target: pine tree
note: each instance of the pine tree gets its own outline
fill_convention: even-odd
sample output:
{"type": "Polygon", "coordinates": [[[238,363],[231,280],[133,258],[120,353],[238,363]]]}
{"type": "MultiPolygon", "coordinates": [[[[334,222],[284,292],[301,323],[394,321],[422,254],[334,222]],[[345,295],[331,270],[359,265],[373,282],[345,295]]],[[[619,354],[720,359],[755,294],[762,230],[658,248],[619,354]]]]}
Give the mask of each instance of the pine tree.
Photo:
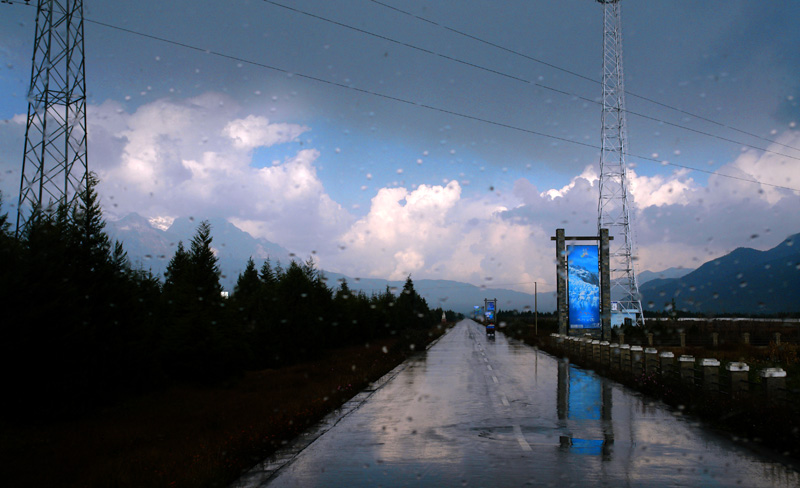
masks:
{"type": "Polygon", "coordinates": [[[208,304],[215,305],[220,303],[222,288],[219,281],[220,271],[218,260],[211,247],[212,240],[210,223],[202,220],[192,240],[189,253],[192,266],[192,280],[197,289],[197,297],[199,301],[204,301],[208,304]]]}
{"type": "Polygon", "coordinates": [[[278,316],[279,324],[275,332],[279,342],[285,346],[281,357],[283,362],[293,362],[297,360],[314,356],[325,346],[326,340],[330,338],[329,322],[335,319],[332,293],[325,285],[321,275],[314,268],[313,261],[309,261],[302,265],[293,260],[279,277],[276,292],[277,301],[273,312],[278,316]]]}
{"type": "Polygon", "coordinates": [[[111,254],[111,264],[114,270],[120,275],[129,275],[132,271],[129,259],[126,251],[125,251],[121,242],[115,241],[112,253],[111,254]]]}
{"type": "Polygon", "coordinates": [[[251,297],[258,295],[261,287],[261,282],[252,257],[249,257],[245,270],[238,277],[234,290],[234,296],[251,297]]]}
{"type": "Polygon", "coordinates": [[[252,331],[255,329],[258,316],[261,312],[261,308],[263,285],[260,279],[252,257],[249,258],[245,269],[239,276],[235,286],[232,301],[237,317],[244,325],[247,331],[252,331]]]}
{"type": "Polygon", "coordinates": [[[338,301],[345,301],[353,297],[353,293],[350,289],[346,279],[342,279],[339,287],[334,298],[338,301]]]}
{"type": "Polygon", "coordinates": [[[279,338],[281,329],[280,324],[281,318],[276,315],[279,309],[277,293],[278,279],[269,259],[262,264],[258,275],[259,285],[256,306],[253,319],[253,330],[249,331],[249,340],[255,367],[261,368],[266,367],[279,367],[282,363],[281,358],[286,349],[279,338]]]}
{"type": "Polygon", "coordinates": [[[19,265],[21,257],[17,239],[15,239],[10,230],[11,225],[8,219],[8,214],[3,212],[2,190],[0,193],[0,263],[3,263],[0,267],[0,296],[9,297],[12,290],[17,285],[14,285],[15,278],[21,271],[19,265]]]}
{"type": "Polygon", "coordinates": [[[425,328],[430,314],[426,301],[416,293],[411,276],[409,275],[397,300],[396,312],[400,321],[405,327],[418,328],[425,328]]]}
{"type": "Polygon", "coordinates": [[[1,190],[0,193],[0,238],[5,239],[10,237],[10,223],[8,220],[8,214],[2,212],[3,200],[3,195],[1,190]]]}
{"type": "Polygon", "coordinates": [[[176,251],[169,263],[165,275],[165,280],[164,289],[165,293],[170,293],[175,288],[189,281],[190,259],[188,252],[185,249],[182,241],[179,240],[176,251]]]}
{"type": "Polygon", "coordinates": [[[87,184],[79,200],[79,204],[71,209],[70,238],[74,240],[75,247],[80,251],[85,262],[79,264],[87,266],[90,271],[109,261],[111,247],[110,240],[104,230],[106,224],[103,218],[98,195],[95,189],[99,181],[94,173],[89,173],[87,184]]]}
{"type": "Polygon", "coordinates": [[[272,269],[271,264],[268,258],[263,264],[261,268],[259,277],[263,284],[273,289],[277,281],[276,274],[272,269]]]}
{"type": "Polygon", "coordinates": [[[202,221],[198,227],[188,252],[180,244],[168,266],[164,288],[164,296],[166,309],[164,329],[164,362],[175,377],[200,381],[214,381],[239,373],[249,360],[249,351],[244,340],[243,331],[225,307],[225,303],[221,295],[222,288],[219,282],[220,273],[217,259],[212,249],[211,227],[207,221],[202,221]]]}
{"type": "MultiPolygon", "coordinates": [[[[138,278],[132,271],[122,244],[116,242],[112,250],[95,187],[99,181],[93,173],[75,206],[62,205],[47,210],[35,209],[19,241],[18,248],[21,274],[13,281],[19,291],[14,299],[15,309],[24,311],[24,323],[36,326],[18,327],[19,333],[11,340],[18,357],[16,368],[29,374],[25,381],[37,388],[24,397],[31,403],[44,410],[60,409],[62,413],[81,411],[111,399],[135,381],[144,384],[142,362],[150,362],[141,353],[152,349],[136,348],[145,341],[145,323],[138,278]],[[36,397],[39,391],[60,399],[56,404],[36,397]]],[[[39,411],[43,415],[53,415],[54,411],[39,411]]]]}

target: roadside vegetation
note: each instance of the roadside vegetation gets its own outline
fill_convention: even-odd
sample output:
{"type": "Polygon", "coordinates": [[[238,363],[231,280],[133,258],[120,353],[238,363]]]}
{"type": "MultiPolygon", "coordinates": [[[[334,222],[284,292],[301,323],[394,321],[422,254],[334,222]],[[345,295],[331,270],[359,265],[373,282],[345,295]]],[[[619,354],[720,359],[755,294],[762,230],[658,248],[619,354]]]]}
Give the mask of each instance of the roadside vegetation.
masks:
{"type": "Polygon", "coordinates": [[[408,277],[402,290],[387,290],[370,296],[350,289],[345,281],[331,288],[313,261],[280,263],[249,261],[230,297],[223,297],[210,224],[201,221],[191,242],[178,244],[163,280],[145,270],[132,268],[122,244],[108,239],[93,177],[78,206],[37,210],[22,234],[14,235],[0,198],[0,288],[4,314],[0,355],[4,393],[0,454],[3,480],[10,486],[223,486],[274,450],[444,332],[441,309],[431,310],[408,277]]]}

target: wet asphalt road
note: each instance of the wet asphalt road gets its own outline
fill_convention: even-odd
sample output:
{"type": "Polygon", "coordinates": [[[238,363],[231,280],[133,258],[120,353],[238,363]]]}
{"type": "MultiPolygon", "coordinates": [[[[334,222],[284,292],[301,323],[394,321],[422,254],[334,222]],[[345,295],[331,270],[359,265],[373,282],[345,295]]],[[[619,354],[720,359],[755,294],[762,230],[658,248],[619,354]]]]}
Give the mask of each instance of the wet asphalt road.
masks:
{"type": "Polygon", "coordinates": [[[602,378],[499,334],[494,340],[487,338],[481,325],[465,319],[424,353],[391,372],[374,390],[361,393],[337,416],[331,417],[295,445],[258,466],[235,485],[239,487],[420,486],[699,486],[800,487],[800,472],[763,457],[699,426],[692,420],[602,378]]]}

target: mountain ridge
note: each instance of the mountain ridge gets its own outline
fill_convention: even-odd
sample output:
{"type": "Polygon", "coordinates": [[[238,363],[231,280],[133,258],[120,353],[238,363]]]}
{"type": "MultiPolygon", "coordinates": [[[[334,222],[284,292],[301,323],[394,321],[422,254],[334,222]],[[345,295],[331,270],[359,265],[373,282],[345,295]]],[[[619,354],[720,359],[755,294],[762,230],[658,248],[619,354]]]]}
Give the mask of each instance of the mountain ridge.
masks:
{"type": "MultiPolygon", "coordinates": [[[[724,256],[705,263],[696,269],[672,268],[658,272],[645,271],[639,274],[643,306],[645,310],[658,311],[670,306],[674,297],[678,309],[698,313],[751,313],[774,314],[800,311],[800,257],[800,234],[794,234],[772,249],[764,251],[741,247],[724,256]]],[[[111,238],[121,241],[133,265],[152,271],[161,280],[180,240],[188,248],[199,222],[189,217],[176,218],[166,231],[155,227],[145,218],[134,213],[115,221],[107,221],[106,229],[111,238]]],[[[414,279],[415,289],[432,306],[469,314],[475,305],[481,306],[485,298],[497,298],[499,309],[533,310],[536,306],[540,312],[553,312],[556,308],[555,292],[539,293],[537,300],[532,294],[499,288],[491,288],[450,280],[414,279]]],[[[253,257],[259,268],[265,259],[286,264],[299,258],[290,251],[268,240],[254,237],[222,218],[208,219],[212,227],[213,247],[218,258],[222,275],[220,280],[224,290],[233,291],[238,275],[244,270],[248,257],[253,257]]],[[[370,294],[383,292],[387,288],[401,290],[404,282],[385,279],[351,277],[342,273],[320,270],[328,279],[328,286],[336,290],[341,279],[346,279],[350,288],[370,294]]]]}
{"type": "Polygon", "coordinates": [[[690,312],[715,314],[738,313],[778,314],[800,311],[800,302],[796,299],[800,293],[800,233],[788,237],[774,248],[764,251],[743,247],[736,248],[730,253],[705,263],[693,271],[680,278],[654,279],[640,286],[646,310],[661,310],[670,306],[673,298],[677,309],[690,312]]]}
{"type": "MultiPolygon", "coordinates": [[[[106,230],[111,238],[120,241],[134,265],[150,271],[162,280],[168,264],[177,248],[178,242],[182,242],[187,249],[200,221],[187,217],[176,218],[166,230],[154,227],[147,219],[133,212],[118,220],[106,222],[106,230]]],[[[468,314],[475,305],[483,305],[485,298],[497,298],[499,309],[533,310],[538,305],[539,311],[552,312],[556,307],[555,292],[539,293],[538,300],[531,294],[507,289],[482,287],[452,280],[414,279],[415,289],[431,306],[468,314]]],[[[220,282],[225,290],[233,292],[239,274],[244,271],[248,258],[252,257],[259,268],[267,258],[274,265],[281,263],[285,265],[298,258],[294,253],[266,239],[254,237],[222,218],[207,219],[212,227],[212,246],[218,258],[221,271],[220,282]]],[[[333,289],[337,289],[342,279],[347,280],[349,288],[370,294],[383,292],[387,287],[398,294],[405,282],[385,279],[352,277],[341,273],[320,270],[327,280],[327,285],[333,289]]]]}
{"type": "Polygon", "coordinates": [[[661,279],[680,278],[695,270],[695,268],[672,267],[670,268],[656,272],[646,270],[639,273],[637,273],[637,280],[640,286],[649,281],[656,279],[661,279]]]}

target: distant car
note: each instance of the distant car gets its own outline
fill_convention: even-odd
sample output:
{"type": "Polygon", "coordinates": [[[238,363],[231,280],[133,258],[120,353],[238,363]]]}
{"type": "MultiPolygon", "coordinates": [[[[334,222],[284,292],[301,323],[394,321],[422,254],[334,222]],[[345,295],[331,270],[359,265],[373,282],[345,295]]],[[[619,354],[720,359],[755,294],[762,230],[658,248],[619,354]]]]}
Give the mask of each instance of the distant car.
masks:
{"type": "Polygon", "coordinates": [[[488,323],[486,327],[486,332],[487,336],[494,336],[495,334],[495,324],[493,323],[488,323]]]}

